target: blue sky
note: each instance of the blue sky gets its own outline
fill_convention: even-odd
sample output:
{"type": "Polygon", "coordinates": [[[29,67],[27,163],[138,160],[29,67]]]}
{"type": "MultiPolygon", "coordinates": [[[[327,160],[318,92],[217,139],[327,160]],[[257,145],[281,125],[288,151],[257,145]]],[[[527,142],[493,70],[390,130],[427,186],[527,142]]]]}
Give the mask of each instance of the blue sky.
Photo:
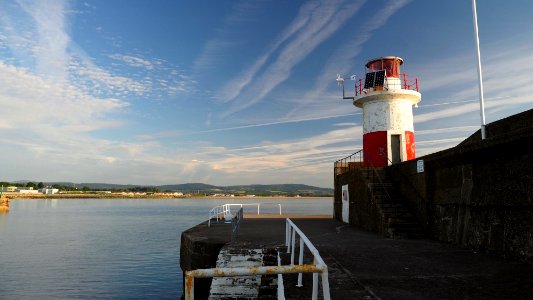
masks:
{"type": "MultiPolygon", "coordinates": [[[[456,145],[478,129],[480,123],[471,4],[468,0],[437,1],[407,0],[377,1],[340,0],[322,1],[21,1],[2,0],[0,4],[0,154],[0,181],[20,180],[160,184],[199,182],[221,185],[263,183],[302,183],[325,187],[333,186],[333,162],[362,148],[361,111],[343,98],[335,80],[336,74],[364,76],[364,63],[371,58],[392,55],[404,58],[403,72],[419,77],[422,101],[414,110],[417,157],[456,145]]],[[[533,1],[517,0],[512,2],[478,1],[478,19],[485,91],[487,123],[533,108],[533,21],[533,1]]]]}

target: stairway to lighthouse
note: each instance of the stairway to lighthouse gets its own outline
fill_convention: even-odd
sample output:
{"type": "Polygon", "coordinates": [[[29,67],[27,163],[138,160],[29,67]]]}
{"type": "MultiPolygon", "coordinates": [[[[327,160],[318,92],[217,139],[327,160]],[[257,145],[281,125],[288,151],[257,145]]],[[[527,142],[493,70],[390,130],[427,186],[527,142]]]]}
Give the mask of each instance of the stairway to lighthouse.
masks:
{"type": "Polygon", "coordinates": [[[380,210],[388,230],[389,236],[395,238],[422,238],[426,237],[425,231],[418,221],[409,210],[404,199],[401,195],[394,187],[390,179],[382,168],[369,169],[360,169],[371,192],[372,200],[380,210]]]}

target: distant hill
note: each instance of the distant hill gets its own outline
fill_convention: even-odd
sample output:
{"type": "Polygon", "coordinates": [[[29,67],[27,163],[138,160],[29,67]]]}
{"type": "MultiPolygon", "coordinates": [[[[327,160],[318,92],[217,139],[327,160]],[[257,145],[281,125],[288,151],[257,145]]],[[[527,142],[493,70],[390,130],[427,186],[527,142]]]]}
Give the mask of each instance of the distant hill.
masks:
{"type": "Polygon", "coordinates": [[[156,186],[148,185],[115,184],[101,183],[83,183],[61,182],[45,182],[46,185],[74,186],[79,188],[88,187],[93,190],[123,190],[132,189],[138,187],[148,187],[159,188],[160,191],[176,191],[193,194],[223,194],[246,195],[269,196],[333,196],[333,189],[329,188],[323,188],[301,184],[286,184],[264,185],[259,184],[249,185],[218,186],[201,183],[192,183],[165,185],[156,186]]]}
{"type": "Polygon", "coordinates": [[[333,196],[333,189],[329,188],[323,188],[300,184],[287,184],[265,185],[246,185],[224,186],[217,186],[198,183],[187,183],[189,184],[166,185],[158,186],[162,191],[167,190],[180,191],[185,193],[224,194],[247,195],[270,196],[293,196],[297,195],[304,196],[333,196]]]}

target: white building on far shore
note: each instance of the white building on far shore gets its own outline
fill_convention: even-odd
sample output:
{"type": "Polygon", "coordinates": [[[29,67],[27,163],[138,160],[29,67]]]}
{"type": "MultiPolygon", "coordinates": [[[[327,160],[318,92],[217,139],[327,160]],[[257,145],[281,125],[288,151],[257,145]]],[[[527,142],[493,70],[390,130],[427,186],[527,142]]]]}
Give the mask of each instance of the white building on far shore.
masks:
{"type": "Polygon", "coordinates": [[[33,187],[19,187],[14,191],[23,194],[38,194],[39,192],[38,190],[34,190],[33,187]]]}
{"type": "Polygon", "coordinates": [[[59,192],[59,190],[54,188],[42,188],[44,189],[39,189],[38,192],[45,194],[55,194],[59,192]]]}

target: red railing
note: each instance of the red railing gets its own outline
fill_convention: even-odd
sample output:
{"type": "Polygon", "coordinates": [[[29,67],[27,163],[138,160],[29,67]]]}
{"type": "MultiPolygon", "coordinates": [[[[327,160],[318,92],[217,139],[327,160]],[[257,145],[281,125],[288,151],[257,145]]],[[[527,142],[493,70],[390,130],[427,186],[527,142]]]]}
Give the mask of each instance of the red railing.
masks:
{"type": "Polygon", "coordinates": [[[354,86],[355,92],[355,96],[359,96],[363,94],[364,81],[363,83],[362,79],[360,79],[355,81],[355,88],[354,86]]]}
{"type": "Polygon", "coordinates": [[[418,78],[415,76],[410,75],[403,73],[405,74],[400,74],[400,77],[402,81],[403,89],[416,91],[418,92],[419,91],[418,82],[418,78]]]}
{"type": "MultiPolygon", "coordinates": [[[[411,90],[419,92],[418,77],[411,75],[405,74],[400,74],[400,80],[401,88],[405,90],[411,90]]],[[[384,87],[375,87],[368,89],[364,89],[364,81],[361,79],[355,81],[354,89],[356,97],[361,96],[365,94],[370,91],[374,91],[378,90],[377,88],[387,89],[387,82],[384,87]]]]}

